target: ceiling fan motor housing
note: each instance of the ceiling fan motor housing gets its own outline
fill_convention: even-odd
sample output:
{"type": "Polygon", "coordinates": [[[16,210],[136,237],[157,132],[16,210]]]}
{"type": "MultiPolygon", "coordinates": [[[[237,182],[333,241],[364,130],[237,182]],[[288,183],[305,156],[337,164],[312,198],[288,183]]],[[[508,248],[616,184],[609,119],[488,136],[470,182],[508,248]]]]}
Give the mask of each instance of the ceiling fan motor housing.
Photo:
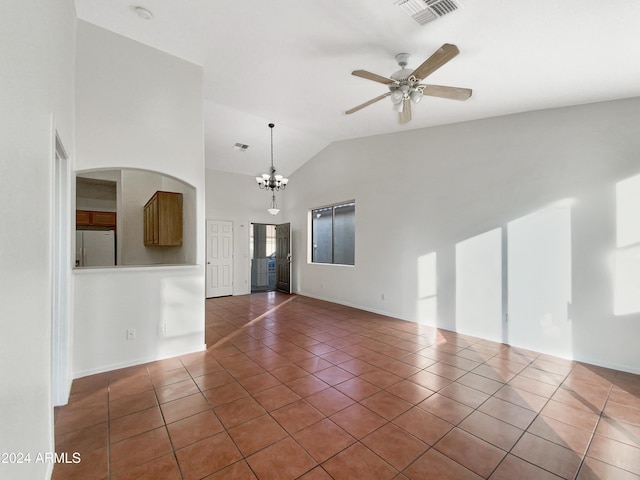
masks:
{"type": "Polygon", "coordinates": [[[398,53],[395,58],[401,69],[390,75],[390,78],[396,82],[388,86],[391,93],[391,100],[395,105],[405,100],[411,98],[416,104],[420,99],[421,95],[413,93],[421,90],[418,88],[419,82],[416,78],[412,76],[413,69],[406,68],[410,59],[410,54],[406,53],[398,53]]]}

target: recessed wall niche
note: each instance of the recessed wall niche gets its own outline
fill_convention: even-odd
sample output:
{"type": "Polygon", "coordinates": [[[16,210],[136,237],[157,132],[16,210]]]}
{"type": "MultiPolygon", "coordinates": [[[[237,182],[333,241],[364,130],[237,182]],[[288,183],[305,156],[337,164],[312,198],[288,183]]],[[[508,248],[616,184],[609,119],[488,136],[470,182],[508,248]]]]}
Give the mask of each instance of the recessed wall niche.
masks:
{"type": "MultiPolygon", "coordinates": [[[[97,268],[108,266],[94,259],[88,249],[92,246],[89,242],[83,247],[82,233],[91,230],[114,233],[104,233],[104,237],[112,235],[114,240],[100,239],[102,246],[92,247],[100,249],[109,248],[113,242],[113,262],[109,264],[118,267],[124,267],[158,265],[192,265],[197,263],[196,254],[196,192],[194,187],[182,181],[158,172],[134,169],[108,169],[77,172],[76,177],[76,215],[86,217],[88,211],[100,217],[100,212],[115,212],[115,226],[89,226],[85,223],[76,223],[76,267],[81,268],[86,267],[97,268]],[[144,206],[156,191],[163,191],[181,193],[183,198],[183,245],[167,247],[144,247],[144,206]]],[[[97,257],[105,258],[104,252],[97,257]]],[[[106,253],[107,259],[112,253],[106,253]]]]}

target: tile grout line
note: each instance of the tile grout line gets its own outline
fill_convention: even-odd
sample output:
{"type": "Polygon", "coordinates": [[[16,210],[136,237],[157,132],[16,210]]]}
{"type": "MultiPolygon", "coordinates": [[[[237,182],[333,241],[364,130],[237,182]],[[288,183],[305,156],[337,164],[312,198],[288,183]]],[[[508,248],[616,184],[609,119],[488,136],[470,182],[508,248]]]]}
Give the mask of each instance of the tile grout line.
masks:
{"type": "Polygon", "coordinates": [[[109,383],[107,389],[107,479],[110,480],[111,478],[111,379],[109,376],[109,383]]]}
{"type": "MultiPolygon", "coordinates": [[[[266,412],[270,417],[271,418],[286,432],[287,432],[287,438],[291,438],[298,445],[315,461],[316,461],[316,465],[315,465],[308,470],[302,473],[301,476],[304,475],[314,469],[318,467],[322,469],[325,473],[326,471],[322,465],[322,464],[327,462],[328,461],[346,450],[356,444],[360,444],[361,445],[368,450],[371,451],[368,447],[361,442],[361,439],[354,438],[355,442],[333,454],[332,456],[326,459],[322,462],[319,462],[312,457],[310,452],[297,442],[293,436],[293,434],[287,431],[281,423],[275,418],[270,414],[273,412],[266,412]]],[[[394,467],[387,462],[384,458],[380,457],[377,453],[372,451],[373,454],[386,464],[390,466],[393,470],[399,473],[399,470],[394,467]]],[[[323,416],[323,419],[318,420],[318,421],[304,427],[302,430],[311,426],[315,425],[321,421],[325,419],[331,420],[328,416],[320,412],[323,416]]],[[[358,401],[350,397],[348,397],[354,400],[354,404],[358,404],[370,411],[371,411],[375,414],[377,412],[374,412],[366,407],[365,405],[361,405],[360,401],[358,401]]],[[[388,419],[385,424],[381,426],[374,430],[375,431],[392,422],[388,419]]],[[[256,453],[267,448],[274,444],[271,444],[257,451],[252,453],[256,453]]],[[[323,390],[327,390],[330,388],[335,388],[335,385],[328,384],[328,388],[323,390]]],[[[318,378],[314,373],[310,372],[306,372],[309,374],[307,375],[312,375],[313,377],[318,378]]],[[[323,358],[319,355],[309,352],[313,354],[315,358],[323,358]]],[[[334,414],[347,408],[349,407],[344,407],[344,408],[338,411],[333,413],[334,414]]],[[[302,347],[294,342],[291,343],[293,343],[297,346],[304,349],[304,347],[302,347]]],[[[305,399],[307,397],[304,397],[300,399],[304,401],[307,403],[305,399]]],[[[334,364],[331,362],[333,366],[339,366],[339,364],[334,364]]],[[[259,319],[254,319],[255,320],[248,323],[250,324],[259,319]]],[[[366,434],[369,435],[374,432],[373,431],[366,434]]],[[[292,362],[293,365],[298,365],[294,362],[292,362]]],[[[281,382],[282,385],[287,385],[283,382],[281,382]]],[[[265,346],[270,349],[271,348],[266,345],[265,346]]],[[[359,376],[355,376],[352,378],[356,378],[359,376]]],[[[281,338],[280,335],[275,334],[281,338]]],[[[275,353],[279,355],[277,351],[275,353]]],[[[251,397],[253,397],[252,393],[251,395],[250,393],[251,397]]],[[[284,409],[284,406],[280,407],[284,409]]],[[[341,427],[338,425],[339,428],[343,428],[341,427]]],[[[318,341],[320,342],[318,343],[324,343],[322,342],[318,341]]],[[[278,442],[282,440],[281,438],[278,442]]],[[[243,454],[243,458],[247,459],[245,458],[243,454]]],[[[340,349],[336,349],[334,350],[338,350],[340,349]]],[[[311,406],[314,408],[316,407],[311,406]]],[[[247,352],[242,352],[245,353],[247,352]]],[[[327,367],[330,368],[332,367],[327,367]]],[[[318,393],[320,392],[315,392],[318,393]]],[[[251,469],[250,465],[249,466],[251,469]]]]}
{"type": "Polygon", "coordinates": [[[608,393],[595,425],[589,439],[579,466],[572,480],[576,480],[582,469],[584,462],[587,457],[587,453],[596,434],[596,431],[604,414],[605,409],[615,385],[615,377],[609,388],[608,393]]]}
{"type": "MultiPolygon", "coordinates": [[[[562,384],[570,374],[574,367],[572,367],[571,371],[564,377],[563,382],[559,383],[556,387],[552,395],[548,397],[544,405],[540,410],[529,423],[526,428],[522,429],[522,434],[518,438],[513,444],[501,461],[495,467],[487,478],[490,478],[505,460],[509,455],[513,455],[518,458],[527,463],[550,473],[553,475],[559,476],[543,467],[539,465],[531,463],[531,462],[516,455],[511,453],[515,447],[520,441],[528,431],[529,427],[535,422],[538,417],[541,417],[541,412],[548,404],[551,400],[553,396],[560,389],[562,384]]],[[[535,361],[534,359],[525,369],[532,365],[535,361]]],[[[538,355],[537,359],[541,355],[538,355]]],[[[529,433],[533,436],[534,434],[529,433]]],[[[552,371],[548,373],[553,373],[552,371]]],[[[542,440],[547,440],[546,438],[542,440]]]]}
{"type": "MultiPolygon", "coordinates": [[[[472,433],[458,427],[463,421],[475,412],[485,403],[495,396],[495,394],[499,389],[493,394],[487,396],[489,397],[482,402],[475,408],[458,401],[458,400],[448,397],[446,397],[450,399],[468,407],[473,409],[472,411],[455,424],[452,424],[452,428],[445,434],[437,440],[434,444],[429,446],[429,448],[425,453],[430,450],[433,449],[440,454],[464,468],[468,471],[479,476],[481,475],[466,466],[460,463],[445,453],[442,452],[434,446],[439,442],[447,435],[452,431],[457,428],[466,433],[490,445],[503,451],[505,451],[489,442],[483,439],[472,433]]],[[[472,372],[472,371],[481,366],[486,364],[487,361],[499,355],[501,353],[497,353],[491,357],[470,370],[467,370],[460,378],[465,375],[472,372]]],[[[507,451],[505,455],[501,460],[496,466],[489,474],[486,478],[489,478],[502,463],[509,454],[507,451]]],[[[409,468],[413,464],[418,461],[419,457],[412,462],[403,469],[403,471],[409,468]]],[[[448,423],[450,423],[446,420],[441,417],[430,412],[426,412],[443,420],[448,423]]],[[[439,394],[439,391],[443,390],[446,386],[438,390],[428,397],[429,398],[436,394],[439,394]]],[[[524,434],[526,430],[523,430],[523,432],[516,442],[514,442],[514,446],[524,434]]],[[[451,380],[447,386],[452,385],[450,384],[456,383],[457,380],[451,380]]],[[[472,387],[467,387],[482,393],[487,393],[476,389],[472,387]]],[[[476,374],[488,379],[494,380],[479,374],[476,374]]],[[[503,383],[503,387],[509,383],[498,382],[503,383]]],[[[466,347],[460,350],[461,351],[466,349],[470,347],[466,347]]],[[[440,360],[436,360],[436,364],[440,362],[440,360]]],[[[494,418],[492,415],[486,414],[494,418]]],[[[457,356],[457,353],[452,354],[457,356]]],[[[417,404],[416,407],[420,408],[417,404]]],[[[464,356],[459,358],[465,358],[464,356]]],[[[424,368],[420,371],[425,370],[424,368]]],[[[441,378],[446,378],[445,376],[441,378]]],[[[529,365],[532,363],[531,361],[529,365]]],[[[433,374],[436,375],[438,374],[433,374]]],[[[465,384],[460,384],[463,385],[465,384]]],[[[500,397],[495,397],[498,398],[500,397]]],[[[485,412],[480,412],[483,413],[485,412]]]]}
{"type": "MultiPolygon", "coordinates": [[[[225,355],[231,353],[230,357],[237,354],[239,359],[235,359],[238,365],[241,365],[243,361],[239,354],[244,355],[247,361],[252,361],[261,367],[267,373],[273,375],[271,372],[279,367],[265,366],[265,365],[273,365],[271,361],[263,358],[263,362],[257,362],[253,356],[248,355],[251,351],[273,352],[273,353],[288,363],[302,368],[298,363],[313,359],[328,361],[330,365],[312,372],[304,368],[306,374],[305,377],[310,376],[314,378],[320,378],[316,374],[328,368],[342,368],[341,365],[347,361],[358,359],[376,369],[376,371],[385,372],[395,376],[392,362],[401,362],[418,370],[410,375],[405,375],[406,369],[398,363],[397,366],[404,373],[399,375],[400,380],[390,385],[382,386],[387,381],[383,377],[375,377],[379,379],[376,381],[372,377],[371,383],[380,390],[358,401],[347,395],[353,401],[352,405],[359,405],[377,415],[381,415],[361,402],[381,392],[388,392],[390,395],[395,395],[386,389],[401,381],[409,382],[426,389],[425,386],[407,379],[412,375],[419,372],[429,371],[428,368],[437,364],[450,365],[453,368],[459,368],[464,371],[463,375],[454,379],[449,378],[451,375],[445,370],[438,370],[439,373],[429,372],[448,381],[447,386],[454,384],[462,385],[468,388],[487,394],[481,390],[477,390],[476,388],[457,382],[463,376],[473,372],[479,368],[485,366],[497,372],[504,369],[499,364],[495,367],[488,362],[499,358],[509,363],[508,356],[503,356],[505,352],[508,352],[507,348],[499,349],[496,354],[487,349],[493,347],[492,343],[485,346],[488,348],[479,348],[483,346],[479,342],[467,344],[465,347],[463,342],[467,341],[461,337],[457,340],[453,337],[446,340],[447,343],[451,340],[451,347],[440,351],[452,356],[468,360],[470,363],[482,359],[482,362],[468,369],[469,365],[464,368],[456,366],[459,362],[449,363],[444,355],[435,355],[437,358],[427,357],[416,352],[433,347],[434,354],[439,351],[437,348],[438,343],[432,343],[431,345],[426,345],[416,340],[424,339],[429,340],[427,333],[418,334],[418,333],[405,332],[401,327],[396,329],[399,337],[383,329],[394,327],[395,325],[390,326],[385,323],[384,319],[372,321],[373,328],[369,331],[369,335],[366,335],[360,328],[366,319],[358,317],[350,319],[348,314],[340,314],[332,322],[328,329],[313,328],[312,322],[309,319],[314,318],[316,322],[319,319],[323,321],[325,315],[320,307],[314,306],[308,311],[306,317],[300,316],[306,303],[302,302],[299,308],[297,303],[291,310],[286,310],[284,315],[279,314],[277,319],[274,318],[265,318],[269,312],[266,312],[260,315],[265,320],[265,326],[260,326],[260,329],[253,329],[245,327],[257,324],[259,318],[253,318],[251,321],[238,327],[243,318],[249,318],[259,313],[255,307],[250,308],[250,314],[242,307],[241,301],[229,305],[233,308],[225,309],[232,318],[224,323],[222,321],[216,330],[219,332],[228,332],[229,329],[225,327],[226,324],[230,329],[232,325],[236,330],[234,332],[235,334],[225,336],[216,334],[220,338],[215,344],[218,345],[228,339],[229,347],[233,347],[237,353],[231,353],[231,348],[225,355]],[[434,362],[424,368],[402,359],[412,355],[420,355],[434,362]],[[335,340],[334,344],[340,344],[339,348],[324,342],[327,341],[325,336],[325,341],[317,339],[313,336],[340,330],[343,332],[328,341],[335,340]],[[365,360],[360,357],[360,354],[351,354],[344,351],[344,349],[349,350],[348,347],[360,346],[364,352],[372,352],[372,357],[365,360]],[[339,356],[334,356],[330,361],[321,356],[336,351],[349,356],[350,360],[338,361],[339,356]],[[312,348],[314,345],[324,344],[334,349],[329,352],[314,353],[312,348]],[[472,360],[473,356],[469,357],[469,354],[461,356],[457,354],[466,350],[473,354],[475,344],[479,349],[477,352],[478,353],[476,360],[472,360]],[[417,346],[421,347],[419,350],[415,351],[410,348],[407,350],[404,350],[408,344],[403,345],[402,341],[414,343],[417,346]],[[310,357],[301,359],[296,349],[302,349],[312,355],[310,357]],[[354,342],[349,344],[339,342],[339,339],[353,337],[354,342]],[[350,324],[341,329],[338,323],[345,320],[350,324]],[[385,368],[380,367],[385,358],[389,361],[389,366],[385,368]],[[271,349],[281,342],[284,346],[278,351],[271,349]],[[413,335],[417,342],[413,342],[411,339],[399,334],[413,335]],[[309,344],[311,338],[317,343],[309,344]],[[492,356],[485,358],[486,354],[490,354],[492,356]],[[381,338],[387,335],[386,341],[381,338]],[[375,363],[369,363],[369,360],[375,361],[375,363]],[[271,346],[262,341],[267,341],[271,346]],[[446,377],[442,375],[440,373],[446,374],[446,377]],[[255,345],[252,342],[255,341],[255,345]]],[[[582,375],[571,377],[574,372],[577,374],[581,373],[575,369],[580,364],[579,362],[572,362],[571,368],[561,378],[560,383],[557,383],[554,389],[544,389],[544,391],[552,391],[550,395],[544,395],[546,398],[541,408],[530,410],[535,413],[531,421],[522,429],[522,431],[500,461],[488,475],[488,476],[494,475],[527,432],[550,443],[565,448],[575,454],[576,452],[566,442],[560,443],[550,439],[556,436],[551,436],[548,438],[531,432],[530,429],[535,421],[540,418],[547,418],[541,413],[550,403],[552,399],[568,408],[596,412],[592,405],[597,403],[587,400],[590,397],[585,398],[579,392],[578,383],[572,387],[566,383],[570,379],[582,380],[582,375]],[[580,405],[573,407],[573,403],[568,400],[573,400],[572,397],[566,399],[567,403],[553,398],[561,389],[566,389],[575,395],[577,400],[581,400],[586,409],[580,405]],[[573,391],[576,387],[577,391],[573,391]]],[[[526,387],[523,391],[531,394],[536,395],[534,391],[529,391],[529,388],[535,388],[535,384],[528,384],[524,381],[527,377],[533,381],[542,378],[537,374],[530,377],[522,375],[523,370],[531,368],[541,372],[548,372],[550,376],[559,371],[561,367],[555,368],[547,362],[550,361],[549,358],[541,358],[542,354],[536,352],[529,352],[538,355],[516,373],[510,370],[511,367],[507,367],[506,371],[514,374],[508,382],[504,380],[505,376],[499,375],[501,386],[476,406],[468,405],[454,396],[450,396],[441,393],[446,386],[432,392],[428,398],[436,394],[442,395],[451,401],[454,401],[471,408],[471,411],[453,425],[452,430],[458,428],[471,436],[488,443],[490,445],[501,448],[475,434],[467,431],[458,426],[487,402],[495,398],[506,403],[528,410],[532,406],[538,405],[538,401],[528,402],[526,395],[520,398],[524,399],[524,403],[515,396],[502,398],[497,396],[497,393],[502,390],[505,386],[509,386],[511,380],[517,376],[522,376],[523,384],[526,387]],[[535,363],[538,358],[541,362],[539,365],[535,363]]],[[[315,464],[306,471],[298,474],[303,476],[316,468],[323,472],[329,473],[323,467],[322,464],[330,460],[355,445],[360,445],[373,453],[379,459],[390,466],[395,472],[402,472],[418,461],[427,452],[432,449],[439,451],[435,446],[442,438],[447,435],[451,430],[434,442],[433,445],[427,444],[427,449],[401,470],[394,467],[386,459],[372,450],[363,441],[363,439],[390,424],[405,412],[388,419],[388,409],[380,410],[385,411],[387,414],[381,417],[386,421],[381,425],[359,439],[355,438],[355,442],[335,453],[321,463],[316,461],[315,464]]],[[[609,401],[616,384],[615,378],[620,375],[620,372],[615,373],[614,380],[611,381],[604,403],[597,416],[596,421],[586,443],[586,446],[580,458],[573,477],[574,480],[579,477],[586,461],[586,454],[594,440],[597,428],[601,424],[605,415],[604,410],[609,401]]],[[[111,438],[113,433],[111,432],[112,413],[116,413],[111,411],[112,385],[111,382],[116,382],[119,378],[115,375],[112,381],[110,378],[107,392],[107,478],[109,479],[115,475],[111,470],[111,438]]],[[[196,377],[187,367],[181,356],[178,357],[182,366],[187,371],[188,377],[196,386],[197,392],[204,397],[208,408],[206,411],[212,411],[217,418],[214,408],[200,385],[195,382],[196,377]]],[[[223,431],[229,436],[233,444],[240,451],[241,457],[237,462],[225,466],[209,474],[214,474],[239,463],[241,459],[249,468],[255,474],[235,440],[230,436],[229,429],[221,422],[223,431]]],[[[163,383],[159,383],[157,389],[154,382],[150,382],[163,420],[165,431],[168,434],[168,425],[158,396],[163,383]]],[[[311,456],[309,452],[293,438],[293,435],[285,429],[286,436],[252,453],[252,455],[272,445],[287,438],[290,438],[311,456]]],[[[218,367],[233,379],[233,382],[244,388],[238,377],[232,375],[226,366],[218,362],[218,367]]],[[[170,435],[168,435],[173,455],[179,474],[184,479],[170,435]]],[[[542,470],[556,475],[542,466],[516,456],[517,459],[542,470]]],[[[478,372],[474,374],[488,380],[495,380],[490,371],[478,372]]],[[[330,383],[324,390],[333,389],[339,392],[345,394],[336,388],[338,385],[352,379],[348,379],[335,384],[330,383]]],[[[326,419],[332,421],[330,416],[321,412],[323,418],[306,426],[301,431],[326,419]]],[[[203,376],[209,373],[206,369],[207,367],[206,363],[198,364],[196,359],[195,368],[205,369],[202,371],[203,376]]],[[[264,415],[269,414],[270,418],[283,429],[282,425],[271,414],[274,411],[265,410],[264,415]]],[[[252,393],[245,389],[249,399],[257,400],[254,396],[268,388],[252,393]]],[[[457,461],[445,454],[441,454],[470,472],[471,470],[457,461]]],[[[508,425],[512,425],[501,417],[498,417],[491,414],[485,414],[508,425]]],[[[217,361],[217,359],[209,351],[210,347],[205,350],[205,358],[212,358],[217,361]]],[[[427,399],[423,399],[415,404],[413,400],[409,402],[412,405],[408,409],[416,408],[423,401],[427,399]]],[[[558,420],[567,426],[582,430],[582,428],[574,426],[574,422],[568,423],[558,420]]],[[[351,372],[352,378],[361,378],[366,372],[362,372],[357,375],[351,372]]],[[[242,369],[233,368],[233,371],[243,376],[242,369]]],[[[151,372],[148,366],[144,369],[149,377],[151,377],[151,372]]],[[[268,310],[273,311],[283,305],[282,303],[268,310]]],[[[279,385],[287,385],[277,377],[279,385]]],[[[333,412],[332,415],[337,413],[349,407],[346,406],[336,412],[333,412]]],[[[408,435],[414,438],[418,438],[402,429],[408,435]]],[[[171,368],[158,374],[163,374],[172,370],[171,368]]],[[[307,403],[307,399],[310,395],[306,395],[303,399],[307,403]]],[[[585,381],[590,384],[590,377],[587,377],[585,381]]],[[[418,407],[425,412],[431,413],[422,407],[418,407]]],[[[279,408],[283,408],[292,402],[282,405],[279,408]]],[[[456,392],[452,392],[452,395],[458,395],[458,398],[461,398],[456,392]]],[[[176,401],[186,397],[173,398],[176,401]]],[[[333,311],[324,312],[329,316],[333,311]]],[[[229,362],[229,368],[235,367],[229,362]]],[[[608,465],[614,465],[609,462],[603,462],[608,465]]],[[[425,378],[425,381],[430,380],[429,378],[425,378]]],[[[196,414],[186,416],[187,418],[196,414]]],[[[251,421],[247,420],[241,424],[251,421]]],[[[558,365],[565,365],[559,362],[558,365]]],[[[519,388],[512,385],[512,388],[519,388]]],[[[443,410],[443,415],[447,410],[443,410]]],[[[311,394],[320,393],[319,391],[311,394]]],[[[594,419],[591,415],[591,421],[594,419]]],[[[564,398],[559,397],[562,401],[564,398]]],[[[555,382],[549,384],[554,385],[555,382]]],[[[254,375],[249,375],[249,378],[254,375]]],[[[437,415],[438,418],[443,418],[437,415]]],[[[220,358],[227,358],[224,356],[220,358]]],[[[421,359],[416,358],[417,361],[421,359]]],[[[149,463],[156,459],[151,460],[149,463]]]]}

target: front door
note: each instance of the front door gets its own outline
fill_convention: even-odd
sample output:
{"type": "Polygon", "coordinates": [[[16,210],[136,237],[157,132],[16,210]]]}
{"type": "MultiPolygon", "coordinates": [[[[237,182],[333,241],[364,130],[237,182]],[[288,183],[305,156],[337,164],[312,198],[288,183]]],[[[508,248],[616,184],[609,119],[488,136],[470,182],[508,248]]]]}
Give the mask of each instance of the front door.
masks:
{"type": "Polygon", "coordinates": [[[233,295],[233,223],[225,221],[206,220],[207,234],[207,254],[206,277],[206,298],[233,295]]]}
{"type": "Polygon", "coordinates": [[[276,225],[276,260],[275,264],[276,270],[276,290],[291,294],[291,260],[290,223],[276,225]]]}

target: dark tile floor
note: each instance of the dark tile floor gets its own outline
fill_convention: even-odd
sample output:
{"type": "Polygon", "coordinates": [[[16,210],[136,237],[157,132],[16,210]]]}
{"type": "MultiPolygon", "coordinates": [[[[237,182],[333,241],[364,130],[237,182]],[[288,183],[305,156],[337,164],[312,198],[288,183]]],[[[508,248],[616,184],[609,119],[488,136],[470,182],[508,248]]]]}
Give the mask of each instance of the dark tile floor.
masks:
{"type": "Polygon", "coordinates": [[[81,464],[56,464],[53,479],[157,479],[378,479],[443,480],[450,479],[535,480],[556,479],[601,480],[640,479],[640,380],[638,376],[565,360],[304,297],[265,293],[207,300],[206,351],[74,380],[69,405],[56,410],[56,451],[81,453],[81,464]]]}

